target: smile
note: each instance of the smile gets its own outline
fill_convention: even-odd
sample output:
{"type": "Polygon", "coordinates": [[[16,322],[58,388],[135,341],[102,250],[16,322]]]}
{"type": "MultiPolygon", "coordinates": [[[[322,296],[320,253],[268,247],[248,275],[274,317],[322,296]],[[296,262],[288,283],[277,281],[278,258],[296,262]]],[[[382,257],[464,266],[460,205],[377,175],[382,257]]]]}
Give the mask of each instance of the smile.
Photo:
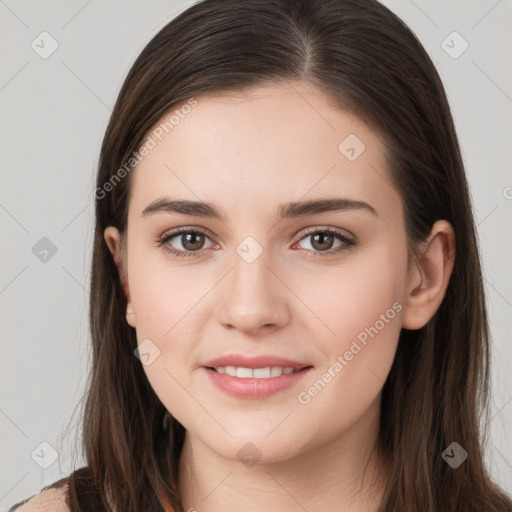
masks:
{"type": "Polygon", "coordinates": [[[229,366],[223,367],[201,367],[201,370],[205,372],[208,379],[215,387],[230,396],[241,399],[255,399],[264,398],[285,390],[294,386],[308,374],[313,368],[311,365],[303,368],[277,367],[252,368],[229,366]]]}

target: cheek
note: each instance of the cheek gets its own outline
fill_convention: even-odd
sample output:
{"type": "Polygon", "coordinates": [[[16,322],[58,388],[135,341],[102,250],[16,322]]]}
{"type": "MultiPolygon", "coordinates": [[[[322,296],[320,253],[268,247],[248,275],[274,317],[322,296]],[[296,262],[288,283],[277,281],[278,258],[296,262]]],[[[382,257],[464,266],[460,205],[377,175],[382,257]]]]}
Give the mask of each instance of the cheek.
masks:
{"type": "Polygon", "coordinates": [[[403,302],[403,291],[406,280],[406,267],[405,244],[401,247],[394,246],[376,245],[374,249],[352,254],[338,265],[317,269],[314,278],[294,276],[293,289],[296,294],[310,309],[301,306],[302,315],[298,316],[298,321],[303,323],[303,327],[310,330],[315,328],[317,341],[331,357],[334,347],[342,351],[360,333],[373,325],[391,308],[387,316],[393,319],[399,316],[399,307],[392,308],[393,304],[403,302]]]}
{"type": "Polygon", "coordinates": [[[155,355],[150,364],[144,366],[147,377],[161,401],[168,406],[173,403],[173,399],[183,399],[183,390],[179,384],[187,373],[192,370],[194,349],[201,339],[201,332],[204,327],[204,303],[200,299],[207,294],[212,285],[211,271],[199,271],[190,265],[178,266],[165,265],[165,258],[134,252],[131,260],[130,289],[131,298],[136,317],[136,328],[138,343],[145,342],[155,355]]]}
{"type": "Polygon", "coordinates": [[[200,337],[192,330],[198,328],[197,310],[194,306],[198,300],[197,293],[192,292],[194,285],[183,287],[179,279],[169,277],[153,268],[152,274],[147,273],[144,280],[139,281],[135,289],[132,299],[136,313],[136,329],[138,342],[146,343],[155,355],[149,364],[142,366],[145,372],[152,389],[167,409],[176,413],[176,404],[184,404],[177,408],[183,412],[176,414],[180,421],[187,421],[186,416],[193,405],[186,391],[187,385],[186,380],[189,370],[188,363],[195,343],[200,337]]]}
{"type": "Polygon", "coordinates": [[[299,403],[314,417],[313,411],[332,410],[328,425],[323,425],[326,435],[347,427],[358,419],[378,396],[390,371],[394,358],[401,329],[402,291],[406,276],[405,271],[405,247],[385,247],[376,252],[357,259],[357,268],[340,268],[338,275],[314,281],[322,286],[324,293],[317,292],[309,298],[318,306],[316,312],[334,333],[330,332],[328,337],[318,337],[318,346],[325,354],[323,365],[310,381],[304,383],[297,397],[299,403]]]}
{"type": "Polygon", "coordinates": [[[206,285],[211,281],[211,276],[202,275],[193,265],[185,264],[181,266],[167,263],[163,250],[150,250],[134,249],[130,263],[130,294],[136,316],[138,338],[144,337],[153,338],[163,343],[175,337],[175,333],[185,326],[193,325],[193,318],[195,313],[200,307],[199,300],[207,291],[206,285]]]}

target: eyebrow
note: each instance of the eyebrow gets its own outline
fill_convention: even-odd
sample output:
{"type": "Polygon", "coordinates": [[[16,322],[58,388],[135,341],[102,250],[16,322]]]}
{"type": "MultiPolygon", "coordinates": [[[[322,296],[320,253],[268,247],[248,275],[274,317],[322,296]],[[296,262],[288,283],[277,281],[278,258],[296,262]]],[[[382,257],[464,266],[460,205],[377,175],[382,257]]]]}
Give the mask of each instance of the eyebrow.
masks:
{"type": "MultiPolygon", "coordinates": [[[[305,216],[330,212],[338,212],[352,210],[357,210],[366,211],[378,217],[376,209],[367,203],[362,201],[345,198],[327,198],[327,199],[303,201],[301,202],[291,202],[280,205],[278,209],[278,216],[280,219],[291,218],[296,218],[305,216]]],[[[213,204],[205,202],[186,200],[173,200],[169,198],[161,198],[155,200],[143,210],[142,215],[143,217],[152,215],[158,213],[176,213],[184,215],[196,216],[215,219],[225,221],[225,214],[219,212],[213,204]]]]}

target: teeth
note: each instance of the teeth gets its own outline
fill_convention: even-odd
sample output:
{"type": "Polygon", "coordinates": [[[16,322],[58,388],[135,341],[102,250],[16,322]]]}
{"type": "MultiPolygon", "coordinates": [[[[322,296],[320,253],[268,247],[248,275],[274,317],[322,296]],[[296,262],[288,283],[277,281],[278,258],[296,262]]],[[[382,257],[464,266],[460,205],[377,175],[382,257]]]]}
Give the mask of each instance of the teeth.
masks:
{"type": "Polygon", "coordinates": [[[227,375],[236,377],[237,373],[236,367],[232,366],[226,366],[225,368],[225,372],[227,375]]]}
{"type": "Polygon", "coordinates": [[[250,368],[230,366],[224,367],[215,367],[214,369],[219,373],[224,374],[224,373],[230,376],[241,378],[262,378],[262,379],[281,376],[282,374],[287,375],[298,371],[300,370],[289,367],[280,367],[250,368]]]}
{"type": "MultiPolygon", "coordinates": [[[[256,368],[252,370],[252,377],[257,378],[269,378],[272,376],[271,369],[270,367],[266,367],[264,368],[256,368]]],[[[238,375],[238,370],[237,372],[237,377],[238,375]]],[[[275,375],[278,376],[279,374],[275,375]]]]}
{"type": "Polygon", "coordinates": [[[270,370],[270,376],[273,377],[282,375],[284,373],[282,368],[278,367],[272,367],[270,370]]]}
{"type": "Polygon", "coordinates": [[[253,377],[253,370],[248,368],[238,367],[236,369],[236,376],[239,378],[249,378],[253,377]]]}

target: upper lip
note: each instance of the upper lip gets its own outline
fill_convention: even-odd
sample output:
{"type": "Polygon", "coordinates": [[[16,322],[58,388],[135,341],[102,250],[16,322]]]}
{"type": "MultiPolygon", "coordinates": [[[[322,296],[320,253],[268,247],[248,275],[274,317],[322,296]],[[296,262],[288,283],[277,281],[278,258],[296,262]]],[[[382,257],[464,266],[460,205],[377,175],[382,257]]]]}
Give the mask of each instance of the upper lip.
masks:
{"type": "Polygon", "coordinates": [[[302,369],[311,365],[272,355],[248,356],[232,354],[220,357],[210,360],[204,363],[203,366],[208,367],[221,367],[230,366],[250,368],[279,367],[290,367],[296,369],[302,369]]]}

